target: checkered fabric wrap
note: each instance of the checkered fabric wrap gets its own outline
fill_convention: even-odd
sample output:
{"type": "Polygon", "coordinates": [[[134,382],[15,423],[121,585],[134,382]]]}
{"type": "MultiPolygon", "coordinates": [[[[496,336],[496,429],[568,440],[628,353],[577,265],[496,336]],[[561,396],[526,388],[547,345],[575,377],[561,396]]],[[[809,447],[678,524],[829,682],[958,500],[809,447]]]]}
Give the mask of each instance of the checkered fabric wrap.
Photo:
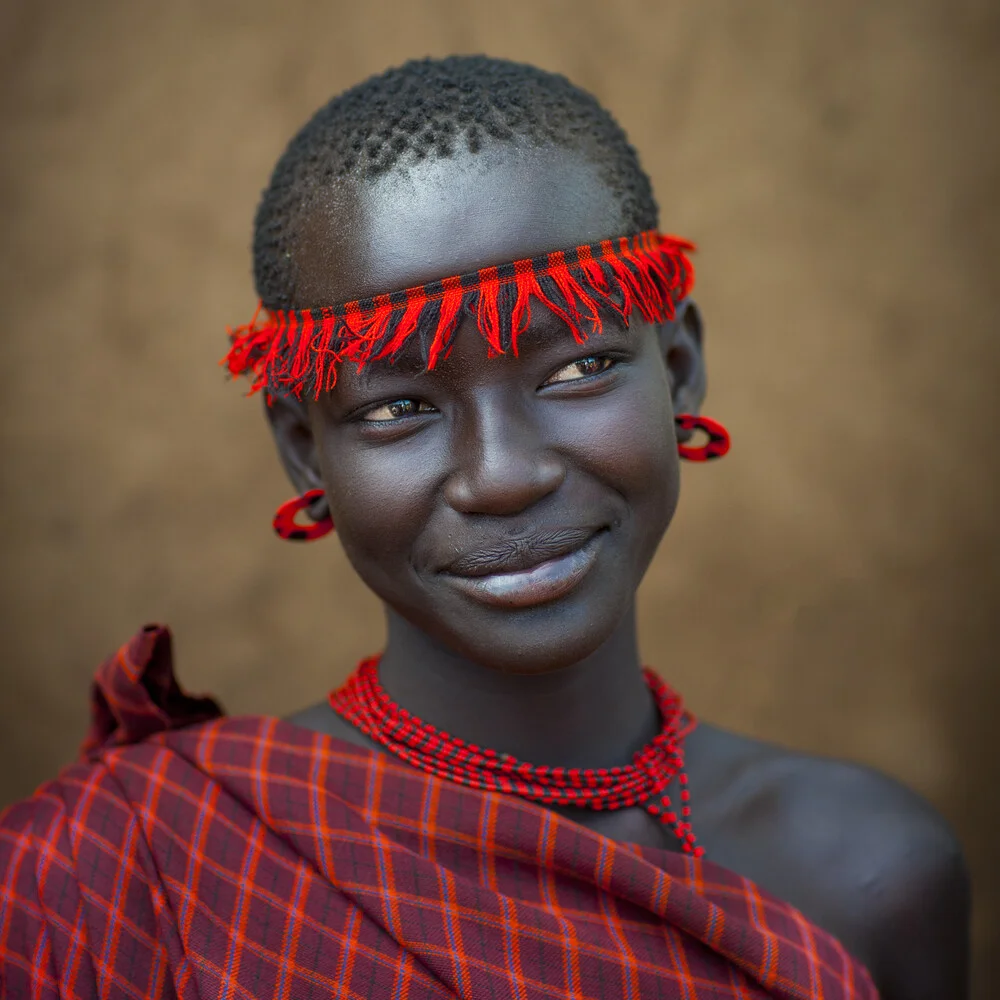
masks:
{"type": "Polygon", "coordinates": [[[169,632],[147,628],[102,667],[95,682],[94,723],[83,759],[0,816],[0,994],[5,998],[356,998],[360,1000],[448,997],[531,1000],[562,998],[825,998],[872,998],[877,995],[866,972],[831,938],[794,910],[722,867],[667,852],[620,845],[532,804],[502,795],[466,790],[408,768],[400,762],[265,716],[224,718],[210,700],[187,698],[173,680],[169,632]]]}

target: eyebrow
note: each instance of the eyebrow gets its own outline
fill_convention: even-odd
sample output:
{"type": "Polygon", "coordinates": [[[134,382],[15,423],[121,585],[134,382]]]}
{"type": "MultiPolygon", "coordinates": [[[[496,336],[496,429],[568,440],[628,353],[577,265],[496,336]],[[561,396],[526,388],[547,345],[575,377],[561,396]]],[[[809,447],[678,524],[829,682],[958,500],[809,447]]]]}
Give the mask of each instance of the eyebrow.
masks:
{"type": "MultiPolygon", "coordinates": [[[[532,357],[559,344],[575,343],[570,328],[556,315],[539,303],[533,311],[530,326],[517,338],[518,357],[532,357]]],[[[395,378],[415,378],[434,375],[434,370],[428,370],[423,352],[417,342],[411,342],[394,358],[383,358],[366,363],[358,374],[359,384],[366,389],[372,388],[379,380],[395,378]]],[[[633,339],[635,324],[625,325],[617,315],[610,313],[602,316],[603,325],[601,334],[595,334],[577,344],[582,350],[592,344],[598,350],[607,337],[619,341],[633,339]]]]}
{"type": "Polygon", "coordinates": [[[416,377],[427,373],[426,361],[421,354],[413,350],[408,350],[394,359],[386,358],[368,362],[360,369],[358,377],[362,385],[370,385],[373,379],[394,377],[392,376],[416,377]]]}
{"type": "Polygon", "coordinates": [[[571,330],[561,318],[543,306],[532,312],[532,321],[528,328],[518,337],[518,354],[536,353],[541,351],[558,340],[576,342],[582,347],[591,343],[600,343],[605,336],[613,335],[629,338],[633,335],[634,324],[626,324],[616,315],[609,311],[602,314],[602,333],[595,333],[581,341],[575,341],[571,330]],[[543,317],[536,321],[536,315],[543,317]]]}

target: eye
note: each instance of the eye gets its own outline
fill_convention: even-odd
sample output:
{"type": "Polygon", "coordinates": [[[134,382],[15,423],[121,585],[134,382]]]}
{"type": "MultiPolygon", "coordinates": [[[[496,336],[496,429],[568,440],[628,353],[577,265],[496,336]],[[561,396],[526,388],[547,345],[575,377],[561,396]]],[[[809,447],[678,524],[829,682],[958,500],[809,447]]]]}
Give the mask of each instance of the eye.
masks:
{"type": "Polygon", "coordinates": [[[591,355],[573,362],[560,369],[546,380],[545,385],[575,381],[601,374],[613,367],[616,363],[615,359],[606,355],[591,355]]]}
{"type": "Polygon", "coordinates": [[[366,411],[362,416],[362,421],[378,423],[386,423],[428,412],[433,412],[433,408],[427,404],[413,399],[403,398],[391,402],[380,404],[366,411]]]}

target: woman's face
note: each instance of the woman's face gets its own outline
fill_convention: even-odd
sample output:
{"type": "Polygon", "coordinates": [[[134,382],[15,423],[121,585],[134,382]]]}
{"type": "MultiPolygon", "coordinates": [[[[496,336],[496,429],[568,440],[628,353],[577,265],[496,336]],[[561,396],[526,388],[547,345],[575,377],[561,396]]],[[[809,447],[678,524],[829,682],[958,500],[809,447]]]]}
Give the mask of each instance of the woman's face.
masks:
{"type": "MultiPolygon", "coordinates": [[[[271,417],[284,460],[299,488],[324,487],[342,545],[359,575],[393,610],[457,653],[498,669],[531,672],[555,669],[593,653],[631,611],[634,593],[676,508],[679,483],[671,395],[698,365],[696,342],[678,334],[682,323],[662,330],[636,320],[628,329],[607,322],[604,334],[580,345],[556,317],[537,304],[516,355],[490,357],[471,317],[462,322],[450,355],[429,373],[416,358],[364,368],[343,365],[335,389],[304,409],[280,403],[271,417]]],[[[427,163],[369,184],[340,184],[310,210],[293,257],[297,273],[296,307],[331,304],[624,234],[618,199],[581,155],[560,149],[507,149],[427,163]]]]}

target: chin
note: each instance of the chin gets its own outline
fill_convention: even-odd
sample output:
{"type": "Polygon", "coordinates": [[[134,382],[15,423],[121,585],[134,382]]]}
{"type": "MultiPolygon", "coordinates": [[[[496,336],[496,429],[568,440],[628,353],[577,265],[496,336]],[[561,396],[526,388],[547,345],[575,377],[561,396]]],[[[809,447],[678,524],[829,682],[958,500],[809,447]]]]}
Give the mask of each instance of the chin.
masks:
{"type": "Polygon", "coordinates": [[[592,655],[613,635],[632,606],[631,591],[627,591],[630,600],[621,600],[621,591],[614,598],[605,592],[588,600],[565,599],[520,610],[478,609],[472,614],[439,618],[432,622],[418,619],[413,623],[459,655],[490,669],[507,673],[535,674],[556,671],[570,666],[592,655]]]}

